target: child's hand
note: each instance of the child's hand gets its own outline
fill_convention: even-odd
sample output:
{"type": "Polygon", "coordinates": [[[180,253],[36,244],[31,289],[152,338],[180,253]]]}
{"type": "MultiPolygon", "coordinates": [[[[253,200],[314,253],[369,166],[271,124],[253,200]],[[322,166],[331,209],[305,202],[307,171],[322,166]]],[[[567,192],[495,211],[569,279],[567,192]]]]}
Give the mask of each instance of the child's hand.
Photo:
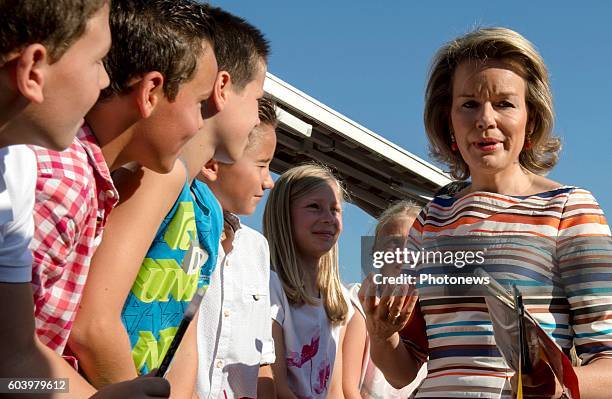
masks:
{"type": "Polygon", "coordinates": [[[366,327],[371,339],[383,341],[389,339],[404,328],[409,320],[418,298],[414,291],[414,287],[410,285],[387,285],[382,288],[382,292],[379,299],[377,295],[377,285],[374,281],[374,275],[371,273],[364,281],[359,292],[359,298],[366,316],[366,327]]]}
{"type": "Polygon", "coordinates": [[[153,376],[154,372],[148,374],[131,380],[106,386],[91,397],[92,399],[129,398],[147,399],[148,398],[169,398],[170,394],[170,385],[168,381],[163,378],[153,376]]]}

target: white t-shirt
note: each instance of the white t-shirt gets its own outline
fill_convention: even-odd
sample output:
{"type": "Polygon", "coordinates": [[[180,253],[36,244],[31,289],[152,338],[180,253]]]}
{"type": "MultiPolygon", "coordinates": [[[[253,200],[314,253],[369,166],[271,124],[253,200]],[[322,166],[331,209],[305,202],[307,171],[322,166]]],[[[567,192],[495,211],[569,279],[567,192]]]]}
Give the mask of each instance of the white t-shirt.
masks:
{"type": "MultiPolygon", "coordinates": [[[[288,382],[290,390],[299,398],[326,398],[329,387],[334,364],[338,351],[341,331],[346,325],[331,325],[322,302],[317,305],[303,305],[298,307],[290,305],[282,287],[281,281],[275,272],[271,272],[270,279],[270,287],[272,318],[282,326],[284,335],[288,382]]],[[[354,312],[350,299],[348,291],[342,286],[344,298],[348,306],[349,312],[346,320],[350,320],[354,312]]]]}
{"type": "Polygon", "coordinates": [[[32,272],[32,257],[29,246],[34,230],[33,215],[34,195],[37,173],[35,154],[25,145],[16,145],[0,149],[0,282],[17,283],[31,282],[32,272]]]}
{"type": "Polygon", "coordinates": [[[197,393],[201,399],[212,398],[228,399],[246,397],[255,398],[257,393],[257,381],[260,365],[274,363],[274,346],[271,333],[269,283],[270,267],[268,242],[262,234],[242,224],[240,229],[235,232],[232,251],[226,255],[220,245],[216,268],[211,277],[210,285],[201,304],[197,329],[199,362],[197,384],[197,393]]]}

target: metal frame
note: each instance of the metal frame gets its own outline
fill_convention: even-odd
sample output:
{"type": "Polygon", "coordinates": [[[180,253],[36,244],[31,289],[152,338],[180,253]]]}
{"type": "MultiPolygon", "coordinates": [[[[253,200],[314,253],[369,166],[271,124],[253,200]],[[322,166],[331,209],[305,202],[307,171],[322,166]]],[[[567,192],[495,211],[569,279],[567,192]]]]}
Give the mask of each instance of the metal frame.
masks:
{"type": "Polygon", "coordinates": [[[315,161],[324,163],[336,171],[346,184],[350,196],[349,201],[375,217],[391,203],[401,199],[410,199],[422,204],[428,202],[436,191],[452,181],[449,176],[441,170],[319,102],[268,72],[264,87],[266,94],[276,100],[279,107],[279,127],[277,131],[278,143],[271,169],[276,173],[281,173],[293,166],[306,161],[315,161]]]}

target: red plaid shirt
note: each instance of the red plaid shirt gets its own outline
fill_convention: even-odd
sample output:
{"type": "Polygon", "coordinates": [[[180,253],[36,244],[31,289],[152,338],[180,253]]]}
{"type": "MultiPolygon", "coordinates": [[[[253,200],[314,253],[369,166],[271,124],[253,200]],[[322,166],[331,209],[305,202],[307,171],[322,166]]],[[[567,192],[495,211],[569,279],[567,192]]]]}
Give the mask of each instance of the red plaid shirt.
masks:
{"type": "Polygon", "coordinates": [[[69,149],[59,152],[35,147],[38,169],[34,215],[35,221],[35,232],[31,246],[33,253],[32,281],[34,293],[36,327],[38,336],[43,343],[60,354],[64,351],[76,313],[87,277],[92,256],[98,244],[109,213],[118,201],[118,194],[112,182],[109,170],[96,139],[88,126],[84,124],[69,149]]]}

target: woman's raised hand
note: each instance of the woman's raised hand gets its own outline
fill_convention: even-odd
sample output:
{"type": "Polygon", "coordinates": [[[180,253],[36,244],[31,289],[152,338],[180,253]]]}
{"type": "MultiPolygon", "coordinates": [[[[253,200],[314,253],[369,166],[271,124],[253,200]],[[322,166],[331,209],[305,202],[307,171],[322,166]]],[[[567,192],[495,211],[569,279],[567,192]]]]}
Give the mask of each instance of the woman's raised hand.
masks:
{"type": "Polygon", "coordinates": [[[418,298],[415,291],[414,286],[406,284],[376,284],[373,273],[370,273],[364,281],[358,295],[366,316],[366,326],[370,339],[382,341],[389,339],[404,328],[409,320],[418,298]]]}

